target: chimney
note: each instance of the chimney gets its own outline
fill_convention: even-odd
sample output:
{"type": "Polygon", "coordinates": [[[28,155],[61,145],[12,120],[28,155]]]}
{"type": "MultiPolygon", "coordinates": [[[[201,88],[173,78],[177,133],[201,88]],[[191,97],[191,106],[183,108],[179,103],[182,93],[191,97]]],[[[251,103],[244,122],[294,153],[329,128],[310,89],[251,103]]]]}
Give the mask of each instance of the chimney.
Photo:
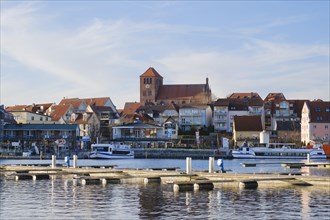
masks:
{"type": "Polygon", "coordinates": [[[207,76],[206,81],[206,85],[210,84],[207,82],[209,81],[207,76]]]}

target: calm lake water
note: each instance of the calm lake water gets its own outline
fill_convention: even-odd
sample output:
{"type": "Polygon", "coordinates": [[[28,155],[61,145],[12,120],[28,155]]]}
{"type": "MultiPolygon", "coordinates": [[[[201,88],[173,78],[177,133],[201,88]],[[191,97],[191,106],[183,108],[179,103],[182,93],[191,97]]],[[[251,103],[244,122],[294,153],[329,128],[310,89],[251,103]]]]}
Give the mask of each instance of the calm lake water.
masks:
{"type": "MultiPolygon", "coordinates": [[[[119,184],[109,184],[105,186],[97,185],[80,185],[69,179],[62,179],[30,181],[17,181],[0,178],[0,219],[137,219],[262,219],[330,219],[330,189],[315,187],[260,188],[253,190],[241,190],[237,188],[223,188],[210,191],[174,192],[170,185],[119,184]]],[[[180,167],[185,170],[185,160],[151,160],[135,159],[130,160],[99,161],[79,160],[77,165],[103,165],[116,164],[120,168],[180,167]]],[[[289,171],[285,168],[274,164],[261,167],[244,168],[239,165],[245,160],[225,160],[225,169],[229,169],[233,172],[276,172],[289,171]]],[[[193,160],[193,170],[208,170],[208,160],[193,160]]],[[[1,160],[0,164],[7,164],[13,162],[9,160],[1,160]]],[[[15,160],[18,164],[32,161],[21,161],[15,160]]]]}

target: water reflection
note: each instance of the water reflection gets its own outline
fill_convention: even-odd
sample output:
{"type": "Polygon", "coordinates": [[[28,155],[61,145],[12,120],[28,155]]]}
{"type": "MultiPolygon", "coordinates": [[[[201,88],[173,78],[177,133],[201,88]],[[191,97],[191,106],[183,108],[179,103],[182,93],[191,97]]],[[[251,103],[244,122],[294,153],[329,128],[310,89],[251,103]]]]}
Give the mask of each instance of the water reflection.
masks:
{"type": "Polygon", "coordinates": [[[1,200],[0,213],[1,219],[128,219],[187,219],[191,218],[198,219],[240,219],[244,218],[251,219],[326,219],[330,219],[330,189],[325,188],[305,187],[277,188],[259,188],[255,190],[243,190],[236,188],[224,188],[208,191],[174,192],[170,185],[148,184],[108,184],[104,186],[100,185],[82,185],[70,180],[58,178],[49,180],[27,181],[13,181],[0,178],[1,200]]]}

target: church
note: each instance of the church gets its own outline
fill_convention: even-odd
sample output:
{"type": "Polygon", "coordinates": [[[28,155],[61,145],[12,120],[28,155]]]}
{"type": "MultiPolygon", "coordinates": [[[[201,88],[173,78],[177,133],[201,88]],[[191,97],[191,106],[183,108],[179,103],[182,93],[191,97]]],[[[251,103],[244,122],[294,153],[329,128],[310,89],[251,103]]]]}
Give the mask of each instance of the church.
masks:
{"type": "Polygon", "coordinates": [[[146,105],[151,104],[160,105],[174,103],[178,105],[193,104],[208,104],[212,101],[211,97],[212,97],[210,86],[209,88],[208,78],[206,78],[205,84],[183,84],[163,85],[163,78],[153,67],[149,67],[140,77],[140,103],[146,105]]]}

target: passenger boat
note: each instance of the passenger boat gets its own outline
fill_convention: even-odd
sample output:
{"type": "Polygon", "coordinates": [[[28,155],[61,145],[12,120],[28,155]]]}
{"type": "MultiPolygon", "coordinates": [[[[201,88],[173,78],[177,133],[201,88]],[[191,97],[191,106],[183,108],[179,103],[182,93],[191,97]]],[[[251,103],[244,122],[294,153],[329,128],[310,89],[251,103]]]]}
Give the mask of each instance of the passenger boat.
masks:
{"type": "Polygon", "coordinates": [[[130,146],[122,143],[113,143],[111,144],[92,144],[91,148],[90,158],[93,159],[130,159],[134,158],[134,151],[131,150],[130,146]]]}
{"type": "Polygon", "coordinates": [[[256,159],[307,159],[309,153],[309,155],[310,159],[324,159],[327,157],[322,149],[318,149],[312,148],[313,149],[301,148],[291,148],[290,146],[282,144],[282,147],[274,147],[274,145],[269,147],[258,147],[242,146],[237,150],[233,150],[232,153],[233,158],[256,159]]]}
{"type": "Polygon", "coordinates": [[[322,147],[325,154],[328,160],[329,158],[330,160],[330,144],[323,144],[322,147]]]}

